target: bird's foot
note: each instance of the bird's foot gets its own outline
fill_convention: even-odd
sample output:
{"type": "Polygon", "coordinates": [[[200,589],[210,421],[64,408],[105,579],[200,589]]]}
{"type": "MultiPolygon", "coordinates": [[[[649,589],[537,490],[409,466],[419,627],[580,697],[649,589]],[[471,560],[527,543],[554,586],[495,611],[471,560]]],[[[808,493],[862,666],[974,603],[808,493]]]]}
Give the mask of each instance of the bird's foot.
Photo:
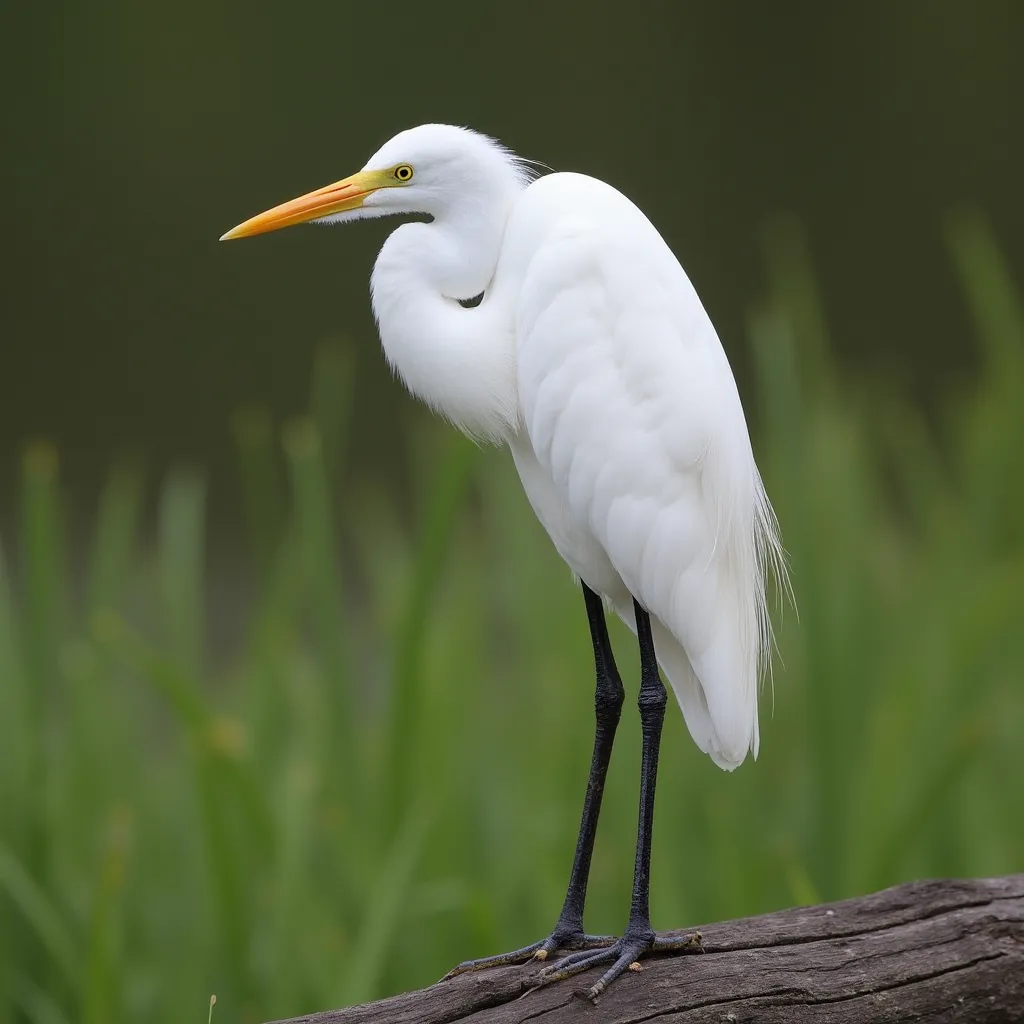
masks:
{"type": "Polygon", "coordinates": [[[545,961],[553,953],[559,950],[588,952],[609,947],[616,941],[614,936],[598,936],[585,934],[582,929],[557,926],[550,936],[532,944],[510,952],[468,961],[459,964],[446,974],[441,980],[446,981],[460,974],[492,968],[526,963],[530,961],[545,961]]]}
{"type": "Polygon", "coordinates": [[[612,965],[589,989],[577,990],[574,994],[595,1004],[607,987],[626,971],[641,971],[640,958],[653,953],[676,951],[703,952],[702,938],[699,932],[678,936],[658,936],[650,930],[632,933],[628,930],[623,937],[602,948],[571,953],[540,971],[533,989],[568,978],[610,961],[612,965]]]}

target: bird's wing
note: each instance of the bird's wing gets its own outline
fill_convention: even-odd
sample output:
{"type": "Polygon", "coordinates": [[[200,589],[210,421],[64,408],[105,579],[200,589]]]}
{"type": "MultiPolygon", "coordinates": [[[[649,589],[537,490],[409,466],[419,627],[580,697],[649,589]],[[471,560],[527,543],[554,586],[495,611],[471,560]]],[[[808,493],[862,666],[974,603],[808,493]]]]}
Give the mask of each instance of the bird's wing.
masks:
{"type": "Polygon", "coordinates": [[[584,214],[564,209],[534,251],[523,279],[516,320],[518,385],[522,420],[535,452],[574,517],[596,537],[632,594],[664,627],[659,658],[676,691],[695,739],[721,765],[732,768],[757,746],[756,702],[759,671],[769,642],[764,593],[765,557],[773,555],[777,536],[752,455],[746,424],[731,369],[712,325],[686,275],[655,229],[629,202],[609,188],[584,214]],[[672,637],[683,650],[670,651],[672,637]]]}

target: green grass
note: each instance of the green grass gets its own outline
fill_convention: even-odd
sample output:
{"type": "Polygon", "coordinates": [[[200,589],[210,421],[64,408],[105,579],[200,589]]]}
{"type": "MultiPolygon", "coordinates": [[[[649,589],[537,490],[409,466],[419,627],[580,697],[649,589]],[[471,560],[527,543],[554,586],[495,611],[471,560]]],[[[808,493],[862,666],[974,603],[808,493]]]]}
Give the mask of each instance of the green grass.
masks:
{"type": "MultiPolygon", "coordinates": [[[[227,653],[210,654],[204,477],[183,469],[161,483],[154,541],[143,536],[143,480],[130,466],[112,470],[92,523],[87,563],[69,567],[56,452],[37,444],[24,457],[19,531],[0,544],[0,1023],[198,1022],[216,991],[218,1022],[252,1022],[363,1000],[435,980],[457,960],[517,946],[547,933],[563,898],[592,740],[590,656],[582,600],[527,507],[508,457],[477,449],[441,426],[417,440],[411,513],[368,484],[354,493],[338,471],[356,428],[347,421],[350,364],[330,349],[317,364],[309,418],[276,429],[259,409],[241,412],[233,425],[249,540],[251,596],[242,639],[227,653]]],[[[749,320],[758,385],[750,396],[758,454],[784,530],[800,612],[779,618],[774,694],[765,690],[760,761],[727,776],[696,752],[676,711],[667,720],[653,856],[654,925],[670,927],[862,892],[913,877],[1012,872],[1024,864],[1024,629],[1024,314],[985,222],[967,213],[948,223],[949,252],[975,325],[981,375],[943,408],[937,429],[901,398],[837,370],[800,233],[783,221],[765,233],[770,292],[749,320]]],[[[639,729],[630,709],[613,760],[591,886],[588,926],[619,931],[627,914],[636,812],[639,729]]],[[[631,693],[637,684],[633,647],[619,626],[612,631],[631,693]]]]}

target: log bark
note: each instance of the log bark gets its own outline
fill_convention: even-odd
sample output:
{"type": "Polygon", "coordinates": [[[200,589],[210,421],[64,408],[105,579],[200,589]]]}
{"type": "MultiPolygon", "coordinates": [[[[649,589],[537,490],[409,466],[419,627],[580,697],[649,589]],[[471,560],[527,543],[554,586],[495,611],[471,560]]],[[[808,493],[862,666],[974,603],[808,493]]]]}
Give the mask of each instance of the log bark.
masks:
{"type": "Polygon", "coordinates": [[[643,972],[626,974],[607,991],[596,1007],[573,995],[599,977],[600,969],[530,992],[536,966],[504,968],[456,977],[423,990],[356,1007],[301,1016],[277,1024],[484,1024],[587,1022],[593,1024],[656,1022],[660,1024],[778,1024],[791,1021],[812,1024],[892,1024],[905,1021],[965,1023],[1024,1021],[1024,874],[980,880],[949,880],[909,883],[867,896],[701,927],[704,953],[666,955],[643,961],[643,972]]]}

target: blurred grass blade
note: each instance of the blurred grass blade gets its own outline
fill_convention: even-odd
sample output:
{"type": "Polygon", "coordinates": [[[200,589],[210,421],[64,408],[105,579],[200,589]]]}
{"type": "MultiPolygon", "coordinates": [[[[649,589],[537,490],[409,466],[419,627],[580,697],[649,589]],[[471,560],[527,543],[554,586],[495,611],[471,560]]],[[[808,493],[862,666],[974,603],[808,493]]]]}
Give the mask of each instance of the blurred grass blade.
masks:
{"type": "Polygon", "coordinates": [[[26,450],[23,461],[22,519],[24,610],[24,638],[21,646],[27,678],[25,691],[27,756],[25,784],[28,792],[35,796],[27,826],[28,835],[24,856],[44,886],[49,884],[51,876],[50,822],[46,797],[51,791],[52,766],[47,746],[53,735],[52,718],[58,682],[58,658],[65,625],[63,603],[65,585],[58,489],[58,462],[56,450],[46,443],[35,443],[26,450]]]}
{"type": "Polygon", "coordinates": [[[20,625],[9,583],[5,553],[0,542],[0,835],[9,835],[15,843],[25,827],[30,800],[39,799],[29,785],[31,746],[38,738],[30,732],[32,724],[28,719],[28,697],[19,647],[20,625]]]}
{"type": "Polygon", "coordinates": [[[194,733],[200,733],[211,724],[213,717],[203,697],[187,677],[166,659],[156,654],[117,616],[111,613],[98,615],[95,625],[95,637],[100,647],[126,663],[139,672],[143,679],[152,685],[165,701],[180,723],[194,733]]]}
{"type": "Polygon", "coordinates": [[[994,379],[1002,379],[1005,384],[1019,379],[1024,362],[1024,308],[1006,262],[993,235],[989,221],[975,209],[967,208],[950,215],[946,223],[946,238],[957,270],[994,379]]]}
{"type": "Polygon", "coordinates": [[[790,318],[793,333],[799,340],[799,349],[805,377],[812,385],[819,396],[827,400],[832,388],[829,358],[830,339],[805,229],[796,218],[788,214],[779,214],[766,222],[762,237],[764,252],[764,261],[770,284],[770,292],[781,311],[790,318]]]}
{"type": "MultiPolygon", "coordinates": [[[[56,451],[49,444],[37,443],[28,448],[23,459],[22,530],[24,557],[25,618],[27,648],[25,654],[36,695],[36,710],[40,716],[47,696],[55,684],[56,655],[62,622],[62,608],[64,584],[59,504],[57,488],[58,464],[56,451]]],[[[41,729],[41,721],[37,717],[35,725],[41,729]]]]}
{"type": "Polygon", "coordinates": [[[944,755],[924,767],[924,776],[890,834],[870,867],[869,878],[899,878],[899,864],[917,844],[920,836],[927,834],[929,820],[948,804],[950,794],[964,777],[981,749],[985,736],[984,731],[970,722],[959,730],[944,755]]]}
{"type": "Polygon", "coordinates": [[[1018,544],[1024,533],[1024,520],[1018,512],[1024,502],[1024,403],[1019,399],[1024,388],[1024,316],[1021,299],[987,221],[975,211],[962,210],[947,221],[947,236],[984,352],[984,375],[966,408],[965,424],[960,433],[957,454],[962,467],[965,487],[971,492],[971,526],[987,547],[997,549],[1007,543],[1018,544]]]}
{"type": "Polygon", "coordinates": [[[446,443],[425,501],[424,524],[418,541],[407,603],[397,636],[393,688],[390,698],[390,716],[384,739],[384,780],[382,810],[389,826],[383,834],[391,836],[410,806],[409,788],[413,782],[413,767],[420,762],[416,748],[417,727],[424,719],[419,707],[423,697],[420,673],[426,636],[432,620],[430,612],[434,593],[463,503],[478,449],[463,438],[453,435],[446,443]]]}
{"type": "Polygon", "coordinates": [[[128,808],[122,807],[114,810],[108,820],[104,845],[100,857],[99,874],[94,892],[88,943],[84,963],[82,1024],[107,1024],[119,1016],[118,995],[118,975],[117,920],[130,839],[131,819],[128,808]]]}
{"type": "Polygon", "coordinates": [[[49,897],[17,859],[7,845],[0,840],[0,891],[4,891],[29,929],[40,941],[51,961],[59,969],[70,990],[78,990],[80,955],[77,944],[70,929],[49,897]]]}
{"type": "Polygon", "coordinates": [[[232,720],[216,715],[197,686],[175,665],[151,650],[113,615],[101,618],[100,639],[111,652],[131,664],[165,699],[186,731],[187,747],[193,759],[193,778],[201,814],[202,832],[218,910],[223,954],[227,959],[231,992],[237,995],[244,990],[246,949],[251,919],[246,884],[245,860],[261,861],[273,856],[275,837],[264,794],[245,755],[246,745],[244,730],[232,720]]]}
{"type": "Polygon", "coordinates": [[[427,832],[429,816],[422,805],[409,815],[396,835],[387,854],[378,866],[375,882],[363,904],[364,917],[347,962],[340,990],[344,1005],[363,1003],[380,995],[379,984],[387,966],[387,959],[395,933],[407,915],[411,903],[410,892],[416,867],[422,853],[427,832]]]}
{"type": "MultiPolygon", "coordinates": [[[[801,446],[801,436],[806,421],[800,389],[796,347],[788,317],[774,306],[759,310],[748,319],[748,327],[759,386],[758,394],[769,452],[789,455],[791,463],[797,460],[801,446]]],[[[793,465],[778,468],[792,476],[793,465]]]]}
{"type": "Polygon", "coordinates": [[[120,620],[112,615],[100,618],[97,638],[104,648],[130,665],[161,695],[186,731],[194,753],[202,756],[213,755],[223,772],[231,778],[235,793],[264,847],[270,846],[272,832],[264,796],[249,767],[247,740],[244,727],[232,719],[215,713],[206,696],[176,665],[152,650],[120,620]]]}
{"type": "Polygon", "coordinates": [[[283,795],[281,811],[278,816],[280,842],[277,848],[277,887],[280,911],[287,917],[298,904],[306,869],[314,826],[315,802],[320,784],[317,770],[306,752],[296,752],[284,771],[282,781],[283,795]]]}
{"type": "Polygon", "coordinates": [[[233,834],[230,812],[230,794],[224,790],[217,765],[207,752],[200,751],[196,766],[196,784],[200,805],[207,860],[212,878],[212,893],[217,905],[220,928],[220,947],[227,966],[230,993],[237,1000],[246,988],[246,953],[252,913],[246,885],[247,872],[238,841],[233,834]]]}
{"type": "Polygon", "coordinates": [[[71,1024],[71,1019],[64,1013],[51,993],[46,992],[26,979],[18,979],[14,984],[14,1001],[26,1019],[31,1024],[71,1024]]]}
{"type": "Polygon", "coordinates": [[[111,471],[101,493],[94,539],[91,549],[92,555],[88,573],[87,610],[90,617],[102,609],[117,609],[123,602],[135,555],[142,510],[143,480],[140,471],[124,466],[118,466],[111,471]]]}
{"type": "Polygon", "coordinates": [[[286,426],[283,439],[290,471],[294,508],[293,535],[307,584],[316,650],[325,670],[325,683],[332,710],[332,725],[337,734],[334,746],[336,767],[350,783],[358,777],[357,735],[345,656],[345,616],[339,588],[339,563],[337,558],[330,497],[320,438],[314,423],[309,418],[296,420],[286,426]]]}
{"type": "Polygon", "coordinates": [[[283,485],[275,442],[273,424],[269,413],[264,407],[251,405],[239,409],[232,418],[232,430],[238,455],[244,504],[251,550],[262,581],[266,585],[274,563],[274,556],[280,542],[284,521],[283,485]]]}
{"type": "Polygon", "coordinates": [[[353,347],[335,342],[326,342],[317,347],[314,357],[310,402],[311,415],[321,441],[322,457],[329,477],[340,472],[346,452],[348,435],[353,407],[355,375],[355,356],[353,347]]]}
{"type": "Polygon", "coordinates": [[[20,656],[18,650],[19,623],[11,591],[4,545],[0,537],[0,672],[5,680],[20,673],[20,656]]]}
{"type": "Polygon", "coordinates": [[[158,513],[159,545],[159,578],[165,635],[187,675],[196,678],[200,675],[203,661],[203,625],[205,618],[204,584],[204,531],[205,487],[199,475],[188,470],[178,470],[169,476],[161,491],[158,513]]]}

